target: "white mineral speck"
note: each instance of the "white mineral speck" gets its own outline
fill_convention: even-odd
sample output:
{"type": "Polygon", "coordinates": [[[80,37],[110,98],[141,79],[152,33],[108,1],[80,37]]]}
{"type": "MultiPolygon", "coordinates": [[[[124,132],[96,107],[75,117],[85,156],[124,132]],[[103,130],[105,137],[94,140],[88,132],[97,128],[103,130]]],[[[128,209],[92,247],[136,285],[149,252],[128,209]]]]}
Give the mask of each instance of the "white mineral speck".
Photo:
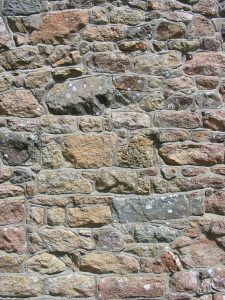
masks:
{"type": "Polygon", "coordinates": [[[171,209],[169,209],[168,212],[170,214],[174,211],[171,209]]]}
{"type": "Polygon", "coordinates": [[[144,287],[145,290],[149,290],[151,288],[150,284],[145,284],[144,287]]]}

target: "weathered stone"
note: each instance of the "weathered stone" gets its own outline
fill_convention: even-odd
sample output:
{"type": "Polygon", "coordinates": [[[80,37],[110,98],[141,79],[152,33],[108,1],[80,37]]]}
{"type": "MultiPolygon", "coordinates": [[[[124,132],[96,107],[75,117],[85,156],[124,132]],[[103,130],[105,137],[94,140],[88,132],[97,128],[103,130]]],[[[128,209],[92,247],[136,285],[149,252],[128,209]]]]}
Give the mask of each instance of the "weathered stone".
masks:
{"type": "Polygon", "coordinates": [[[81,193],[91,193],[92,189],[92,187],[90,181],[83,177],[81,174],[74,170],[62,170],[58,171],[46,172],[41,172],[38,177],[38,190],[40,193],[49,194],[60,194],[81,193]]]}
{"type": "Polygon", "coordinates": [[[113,77],[113,83],[117,90],[124,90],[143,91],[144,89],[145,82],[145,78],[141,76],[131,75],[119,75],[113,77]]]}
{"type": "Polygon", "coordinates": [[[51,254],[47,253],[43,253],[34,256],[27,260],[25,267],[27,272],[37,272],[41,274],[52,274],[59,273],[65,270],[67,268],[66,267],[62,260],[51,254]]]}
{"type": "Polygon", "coordinates": [[[223,76],[224,72],[225,62],[225,57],[222,52],[216,52],[218,53],[212,52],[204,52],[200,53],[200,52],[194,54],[192,59],[187,61],[185,67],[185,72],[189,75],[197,75],[195,74],[210,76],[223,76]]]}
{"type": "Polygon", "coordinates": [[[206,109],[212,109],[219,108],[223,106],[222,101],[222,99],[219,93],[211,91],[204,91],[206,92],[201,92],[196,94],[196,102],[201,108],[206,109]]]}
{"type": "Polygon", "coordinates": [[[74,38],[74,34],[80,31],[88,22],[89,17],[88,16],[88,11],[85,9],[81,10],[75,10],[53,13],[48,13],[42,16],[41,19],[40,24],[37,30],[34,30],[31,34],[30,38],[30,42],[33,44],[41,43],[52,44],[56,45],[61,43],[62,41],[67,44],[71,42],[74,38]]]}
{"type": "Polygon", "coordinates": [[[58,115],[65,114],[79,115],[90,114],[99,114],[103,112],[105,108],[111,105],[110,93],[110,89],[112,88],[111,82],[109,77],[103,76],[96,76],[94,77],[91,76],[83,78],[69,81],[68,83],[58,84],[53,87],[48,93],[46,97],[46,103],[51,113],[58,114],[58,115]]]}
{"type": "Polygon", "coordinates": [[[42,106],[38,103],[37,99],[33,96],[31,92],[23,89],[19,90],[18,90],[6,92],[1,94],[0,97],[0,115],[12,116],[19,117],[37,117],[41,116],[44,112],[44,110],[42,106]]]}
{"type": "Polygon", "coordinates": [[[128,55],[120,52],[109,52],[107,53],[96,53],[91,55],[87,60],[87,64],[92,70],[96,72],[106,73],[116,73],[125,72],[129,67],[130,63],[130,59],[128,55]]]}
{"type": "Polygon", "coordinates": [[[11,117],[7,119],[7,123],[8,127],[11,131],[15,131],[24,132],[22,131],[28,132],[37,133],[38,129],[38,123],[36,118],[26,119],[21,118],[17,117],[11,117]]]}
{"type": "Polygon", "coordinates": [[[155,37],[156,40],[167,40],[171,39],[180,38],[184,37],[185,33],[185,27],[183,23],[178,23],[166,21],[161,21],[157,27],[155,37]]]}
{"type": "Polygon", "coordinates": [[[148,46],[148,43],[144,41],[129,41],[125,42],[122,42],[118,44],[119,49],[122,51],[130,52],[137,51],[143,51],[147,50],[148,46]]]}
{"type": "Polygon", "coordinates": [[[212,286],[214,290],[223,292],[225,288],[225,269],[223,268],[217,268],[215,272],[215,274],[213,278],[213,281],[212,286]]]}
{"type": "Polygon", "coordinates": [[[155,220],[172,219],[185,218],[188,214],[188,200],[183,196],[170,195],[172,196],[159,197],[151,198],[115,198],[113,201],[113,219],[122,222],[120,223],[133,222],[145,222],[155,220]]]}
{"type": "Polygon", "coordinates": [[[149,273],[147,272],[152,272],[157,274],[164,273],[174,273],[180,270],[181,264],[180,264],[178,256],[174,255],[174,253],[169,251],[167,251],[164,253],[156,259],[148,258],[144,260],[142,260],[142,266],[141,266],[144,272],[149,273]]]}
{"type": "Polygon", "coordinates": [[[53,169],[58,169],[62,166],[63,162],[63,156],[62,154],[60,145],[54,142],[50,142],[42,146],[42,164],[44,168],[53,169]]]}
{"type": "Polygon", "coordinates": [[[52,79],[51,72],[49,71],[39,71],[41,72],[36,72],[28,73],[30,74],[25,77],[25,86],[28,88],[32,89],[36,88],[40,88],[44,87],[53,82],[52,79]]]}
{"type": "Polygon", "coordinates": [[[153,243],[156,242],[163,242],[167,243],[171,242],[177,238],[178,234],[178,232],[165,226],[161,226],[157,227],[152,225],[136,225],[135,227],[134,236],[138,243],[140,242],[144,243],[149,242],[153,243]]]}
{"type": "Polygon", "coordinates": [[[154,91],[156,92],[149,93],[145,95],[142,97],[140,102],[139,103],[140,108],[148,112],[155,110],[162,109],[164,106],[164,98],[163,94],[159,91],[154,91]]]}
{"type": "Polygon", "coordinates": [[[101,278],[98,285],[99,297],[101,299],[117,299],[141,297],[144,298],[153,298],[162,296],[164,292],[165,284],[165,280],[163,276],[143,276],[127,277],[111,276],[109,277],[101,278]]]}
{"type": "Polygon", "coordinates": [[[210,129],[215,130],[224,131],[225,129],[225,112],[220,110],[215,110],[213,111],[209,111],[205,113],[204,114],[203,119],[203,123],[205,127],[210,129]]]}
{"type": "Polygon", "coordinates": [[[200,126],[200,119],[198,113],[189,112],[185,111],[177,111],[179,112],[173,111],[165,111],[163,112],[156,112],[155,114],[154,121],[154,125],[158,127],[171,127],[188,128],[186,129],[192,128],[196,128],[200,126]]]}
{"type": "Polygon", "coordinates": [[[218,2],[215,0],[210,0],[206,2],[203,0],[201,0],[193,6],[193,11],[204,15],[207,16],[217,16],[218,14],[218,2]]]}
{"type": "Polygon", "coordinates": [[[6,73],[1,73],[0,76],[0,92],[2,92],[9,89],[12,85],[12,76],[9,74],[5,72],[6,73]]]}
{"type": "Polygon", "coordinates": [[[73,232],[69,230],[63,229],[59,228],[61,229],[44,229],[40,231],[40,235],[43,240],[51,251],[68,252],[74,251],[75,250],[80,247],[80,238],[78,234],[73,232]]]}
{"type": "Polygon", "coordinates": [[[131,170],[115,169],[102,169],[98,178],[97,179],[96,185],[96,189],[101,192],[123,193],[127,194],[136,192],[135,191],[137,177],[137,173],[136,172],[131,170]]]}
{"type": "Polygon", "coordinates": [[[111,166],[113,163],[113,159],[116,145],[117,137],[114,133],[109,134],[89,135],[71,135],[63,138],[62,141],[63,148],[63,152],[66,158],[71,162],[74,167],[79,168],[86,168],[90,169],[93,168],[97,168],[111,166]]]}
{"type": "Polygon", "coordinates": [[[223,191],[218,191],[211,195],[212,196],[206,197],[205,203],[206,211],[206,212],[211,213],[222,215],[225,215],[225,192],[223,191]]]}
{"type": "Polygon", "coordinates": [[[203,145],[195,144],[168,144],[161,147],[159,151],[159,154],[163,159],[166,163],[174,165],[183,165],[187,164],[196,165],[204,165],[208,166],[224,162],[224,147],[219,145],[209,145],[211,144],[206,145],[202,144],[203,145]]]}
{"type": "Polygon", "coordinates": [[[137,56],[134,59],[134,64],[133,71],[138,73],[150,75],[160,75],[165,76],[166,74],[171,75],[175,69],[177,69],[182,63],[181,55],[179,52],[173,51],[169,51],[168,53],[164,54],[145,54],[137,56]]]}
{"type": "Polygon", "coordinates": [[[121,234],[117,231],[115,229],[107,228],[103,229],[103,228],[94,231],[94,237],[96,241],[97,245],[97,246],[100,250],[109,251],[120,251],[124,249],[125,245],[124,238],[123,240],[122,234],[121,234]]]}
{"type": "Polygon", "coordinates": [[[10,200],[4,199],[6,200],[0,201],[0,212],[1,210],[0,219],[0,225],[5,225],[15,223],[22,222],[25,216],[25,213],[23,204],[23,200],[10,200]]]}
{"type": "Polygon", "coordinates": [[[120,8],[115,8],[111,11],[110,16],[110,22],[112,23],[121,24],[132,25],[136,25],[144,21],[145,17],[143,12],[139,10],[135,10],[120,8]]]}
{"type": "Polygon", "coordinates": [[[110,223],[111,219],[111,211],[109,206],[103,205],[98,205],[96,206],[85,207],[79,208],[68,208],[68,223],[70,227],[96,227],[104,225],[110,223]]]}
{"type": "Polygon", "coordinates": [[[75,131],[77,131],[77,121],[75,117],[65,116],[61,116],[43,115],[41,119],[41,125],[44,131],[48,133],[56,134],[65,133],[71,133],[75,131]]]}
{"type": "Polygon", "coordinates": [[[213,266],[222,263],[224,263],[225,259],[225,255],[223,249],[221,249],[218,245],[216,241],[207,239],[203,236],[197,240],[193,243],[188,251],[192,260],[191,264],[190,262],[191,267],[204,268],[213,266]],[[214,253],[214,255],[211,254],[214,253]]]}
{"type": "Polygon", "coordinates": [[[33,227],[38,228],[44,225],[45,219],[45,211],[43,207],[35,207],[31,206],[29,212],[29,220],[28,218],[29,224],[33,227]]]}
{"type": "Polygon", "coordinates": [[[146,168],[151,166],[154,162],[153,142],[147,138],[141,136],[135,135],[125,144],[120,148],[117,155],[118,155],[118,165],[122,167],[132,167],[137,168],[135,167],[146,168]]]}
{"type": "Polygon", "coordinates": [[[172,192],[185,191],[189,191],[199,189],[209,188],[211,187],[217,189],[221,189],[225,187],[225,182],[224,177],[217,175],[207,176],[209,175],[202,175],[200,176],[192,177],[187,179],[187,178],[180,177],[171,182],[170,191],[172,192]]]}
{"type": "Polygon", "coordinates": [[[213,36],[214,34],[214,29],[213,25],[209,19],[208,19],[203,16],[194,16],[194,17],[187,29],[187,37],[190,38],[199,38],[203,36],[213,36]]]}
{"type": "Polygon", "coordinates": [[[83,35],[83,39],[88,41],[90,42],[101,41],[99,42],[110,41],[115,41],[115,42],[123,39],[125,34],[125,28],[124,26],[112,25],[105,25],[101,26],[87,26],[83,32],[82,37],[83,35]]]}
{"type": "Polygon", "coordinates": [[[89,116],[84,116],[80,118],[79,127],[83,132],[99,132],[103,131],[103,119],[101,117],[89,116]]]}
{"type": "Polygon", "coordinates": [[[0,18],[0,49],[3,50],[1,49],[6,49],[10,47],[12,45],[10,37],[3,20],[1,16],[0,18]]]}
{"type": "Polygon", "coordinates": [[[135,112],[112,112],[112,119],[113,125],[117,128],[126,127],[124,128],[133,129],[146,128],[150,127],[150,119],[148,115],[143,113],[135,112]]]}
{"type": "Polygon", "coordinates": [[[7,70],[13,70],[22,69],[20,70],[29,69],[33,69],[41,67],[44,65],[44,61],[43,57],[40,56],[35,48],[31,47],[23,47],[25,48],[21,48],[13,50],[9,50],[0,54],[0,56],[1,66],[7,70]]]}
{"type": "Polygon", "coordinates": [[[25,243],[26,243],[25,236],[25,232],[23,227],[8,227],[4,228],[0,228],[0,250],[2,250],[8,253],[16,253],[21,254],[25,252],[26,248],[25,243]]]}
{"type": "Polygon", "coordinates": [[[0,187],[0,199],[4,198],[9,197],[21,196],[24,195],[24,189],[21,187],[15,185],[9,184],[1,184],[0,187]]]}
{"type": "Polygon", "coordinates": [[[79,297],[90,297],[95,295],[95,281],[93,276],[86,275],[80,274],[71,274],[69,275],[59,276],[57,277],[49,278],[47,282],[48,290],[49,294],[53,296],[70,297],[68,298],[79,297]]]}
{"type": "Polygon", "coordinates": [[[190,6],[189,6],[186,4],[181,3],[178,1],[174,0],[170,1],[164,0],[150,0],[148,3],[148,9],[153,10],[182,10],[182,9],[186,10],[190,10],[190,6]]]}
{"type": "Polygon", "coordinates": [[[1,254],[0,257],[0,272],[3,273],[19,273],[21,264],[22,264],[25,259],[25,256],[20,256],[16,254],[1,254]]]}
{"type": "Polygon", "coordinates": [[[163,251],[164,251],[167,245],[168,244],[162,243],[131,243],[126,245],[125,250],[126,252],[142,257],[152,257],[150,258],[156,257],[163,251]]]}
{"type": "Polygon", "coordinates": [[[198,288],[198,286],[197,273],[192,271],[188,272],[178,272],[173,275],[170,282],[170,286],[174,291],[179,292],[196,292],[198,288]]]}
{"type": "Polygon", "coordinates": [[[59,80],[67,80],[65,79],[77,77],[82,75],[84,70],[83,65],[79,65],[81,66],[67,67],[63,67],[54,69],[52,73],[54,78],[54,79],[59,80]]]}
{"type": "Polygon", "coordinates": [[[158,134],[158,139],[160,143],[171,142],[183,141],[188,140],[188,134],[186,130],[176,129],[163,129],[165,130],[160,130],[158,134]]]}
{"type": "Polygon", "coordinates": [[[117,273],[122,274],[133,273],[137,273],[140,269],[138,261],[134,258],[134,257],[122,254],[114,254],[105,252],[103,253],[92,252],[92,253],[87,254],[83,257],[81,265],[81,270],[84,271],[100,274],[109,273],[117,273]]]}
{"type": "Polygon", "coordinates": [[[36,276],[29,276],[21,275],[17,274],[19,275],[1,275],[0,280],[0,295],[3,297],[16,297],[25,298],[29,297],[38,296],[41,294],[43,287],[43,282],[41,278],[36,276]]]}
{"type": "Polygon", "coordinates": [[[48,224],[52,226],[63,225],[64,225],[65,221],[65,209],[60,207],[54,207],[48,210],[47,219],[48,224]]]}
{"type": "Polygon", "coordinates": [[[81,207],[91,205],[102,204],[106,204],[110,205],[112,201],[112,197],[107,195],[108,196],[100,196],[98,195],[94,196],[86,195],[84,196],[75,196],[73,199],[74,206],[78,206],[81,207]]]}
{"type": "Polygon", "coordinates": [[[171,50],[175,50],[180,51],[184,53],[186,53],[190,52],[195,51],[200,48],[200,41],[196,40],[188,41],[190,40],[179,39],[175,39],[173,40],[169,40],[168,43],[168,49],[171,50]]]}
{"type": "Polygon", "coordinates": [[[14,169],[13,171],[10,179],[11,183],[16,184],[23,183],[28,181],[32,181],[30,180],[34,179],[34,174],[28,170],[20,168],[16,168],[18,169],[14,169]]]}
{"type": "Polygon", "coordinates": [[[2,130],[0,133],[0,152],[3,160],[5,164],[14,165],[29,165],[33,162],[37,162],[40,157],[40,153],[38,148],[39,144],[38,137],[35,135],[26,134],[22,133],[14,133],[7,130],[2,130]]]}
{"type": "Polygon", "coordinates": [[[50,196],[38,195],[31,199],[30,200],[31,202],[37,204],[47,206],[55,206],[64,207],[71,203],[71,199],[70,197],[60,196],[50,196]]]}
{"type": "Polygon", "coordinates": [[[4,15],[28,15],[37,13],[41,12],[41,8],[40,1],[38,0],[32,0],[32,2],[31,2],[28,0],[5,0],[4,3],[4,7],[3,11],[4,15]]]}

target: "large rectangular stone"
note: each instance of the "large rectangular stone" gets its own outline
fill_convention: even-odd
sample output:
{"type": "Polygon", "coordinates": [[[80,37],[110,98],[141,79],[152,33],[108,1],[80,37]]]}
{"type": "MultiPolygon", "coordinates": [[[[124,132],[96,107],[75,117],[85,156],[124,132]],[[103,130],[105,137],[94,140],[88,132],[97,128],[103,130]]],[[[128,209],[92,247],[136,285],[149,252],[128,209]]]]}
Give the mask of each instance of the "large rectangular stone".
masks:
{"type": "Polygon", "coordinates": [[[189,204],[187,198],[183,195],[167,195],[162,197],[138,198],[120,198],[118,197],[113,200],[113,217],[114,221],[118,221],[122,223],[133,222],[145,222],[155,220],[174,219],[178,219],[186,217],[189,215],[189,204]]]}

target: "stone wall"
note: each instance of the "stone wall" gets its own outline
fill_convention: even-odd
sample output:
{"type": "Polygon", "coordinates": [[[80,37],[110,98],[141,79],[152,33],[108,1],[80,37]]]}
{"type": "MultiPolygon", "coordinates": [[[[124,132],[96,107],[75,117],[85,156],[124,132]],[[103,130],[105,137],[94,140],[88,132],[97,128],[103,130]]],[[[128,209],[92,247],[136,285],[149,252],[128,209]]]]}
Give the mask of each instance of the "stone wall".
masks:
{"type": "Polygon", "coordinates": [[[225,35],[225,1],[209,0],[23,0],[5,0],[0,19],[0,271],[0,299],[118,299],[223,300],[225,292],[225,185],[224,145],[225,137],[225,56],[223,39],[225,35]]]}

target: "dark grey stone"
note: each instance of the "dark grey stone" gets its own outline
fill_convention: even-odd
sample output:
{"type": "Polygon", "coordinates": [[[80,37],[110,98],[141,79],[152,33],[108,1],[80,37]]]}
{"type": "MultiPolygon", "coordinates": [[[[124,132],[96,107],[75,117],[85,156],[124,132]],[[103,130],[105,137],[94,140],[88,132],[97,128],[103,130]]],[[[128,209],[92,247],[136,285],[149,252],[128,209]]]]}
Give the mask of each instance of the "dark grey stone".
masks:
{"type": "Polygon", "coordinates": [[[2,130],[0,133],[0,155],[4,163],[8,165],[18,166],[19,165],[30,165],[34,162],[39,162],[40,158],[39,144],[38,139],[36,135],[32,135],[21,133],[13,133],[7,130],[2,130]]]}
{"type": "Polygon", "coordinates": [[[178,231],[174,229],[169,229],[171,228],[162,225],[162,226],[157,227],[150,224],[140,224],[142,225],[137,225],[135,228],[134,236],[137,242],[143,242],[141,243],[150,242],[150,243],[157,242],[164,242],[168,243],[171,242],[176,239],[178,235],[178,231]]]}
{"type": "Polygon", "coordinates": [[[183,195],[167,195],[163,197],[137,198],[115,198],[113,201],[113,220],[123,223],[130,222],[145,222],[160,219],[158,220],[171,219],[179,219],[187,217],[189,214],[189,206],[187,198],[183,195]]]}
{"type": "Polygon", "coordinates": [[[32,180],[34,178],[33,174],[29,171],[24,169],[17,169],[13,171],[10,181],[14,184],[22,183],[32,180]]]}
{"type": "Polygon", "coordinates": [[[50,112],[57,115],[67,114],[74,115],[86,115],[84,114],[96,115],[101,114],[104,110],[106,108],[111,106],[113,90],[112,87],[111,78],[104,76],[90,76],[88,77],[71,80],[65,83],[59,84],[54,86],[49,92],[46,97],[46,103],[48,107],[50,112]]]}
{"type": "Polygon", "coordinates": [[[29,15],[41,12],[41,6],[39,0],[5,0],[4,3],[3,10],[3,14],[8,16],[17,15],[29,15]]]}

